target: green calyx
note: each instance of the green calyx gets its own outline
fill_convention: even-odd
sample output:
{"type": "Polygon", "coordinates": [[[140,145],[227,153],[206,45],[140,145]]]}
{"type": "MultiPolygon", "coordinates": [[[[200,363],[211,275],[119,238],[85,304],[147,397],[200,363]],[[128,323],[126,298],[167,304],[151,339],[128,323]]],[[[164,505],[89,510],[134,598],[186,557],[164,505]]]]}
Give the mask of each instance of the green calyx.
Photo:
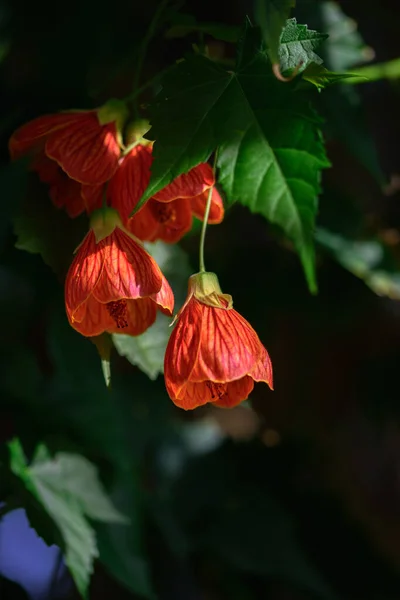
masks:
{"type": "Polygon", "coordinates": [[[102,106],[97,110],[97,117],[100,125],[105,125],[115,121],[118,134],[121,135],[122,129],[129,115],[129,111],[124,101],[117,99],[111,99],[102,106]]]}
{"type": "Polygon", "coordinates": [[[126,143],[127,147],[137,144],[150,144],[151,142],[143,137],[151,128],[150,122],[146,119],[138,119],[128,124],[126,128],[126,143]]]}
{"type": "Polygon", "coordinates": [[[93,211],[90,217],[90,227],[93,231],[96,239],[96,243],[98,243],[112,233],[116,227],[122,228],[122,222],[119,213],[114,209],[107,207],[106,207],[93,211]]]}
{"type": "Polygon", "coordinates": [[[199,272],[189,277],[189,295],[194,295],[196,299],[206,305],[227,310],[232,308],[233,304],[232,297],[228,294],[223,294],[219,284],[218,278],[216,274],[211,272],[199,272]]]}

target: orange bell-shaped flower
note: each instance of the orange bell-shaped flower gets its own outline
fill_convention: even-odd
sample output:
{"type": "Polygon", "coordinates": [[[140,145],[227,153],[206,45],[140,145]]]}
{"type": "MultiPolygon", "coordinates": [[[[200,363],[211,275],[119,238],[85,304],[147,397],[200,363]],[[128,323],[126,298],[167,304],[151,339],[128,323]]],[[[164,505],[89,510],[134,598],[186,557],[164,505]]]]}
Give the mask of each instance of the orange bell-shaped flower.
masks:
{"type": "Polygon", "coordinates": [[[108,208],[95,211],[91,217],[90,223],[91,229],[77,250],[76,255],[69,269],[65,284],[65,300],[67,316],[72,327],[86,336],[96,336],[103,332],[139,335],[154,323],[158,309],[170,316],[173,310],[174,300],[172,291],[156,262],[144,248],[140,242],[124,229],[117,211],[108,208]]]}
{"type": "MultiPolygon", "coordinates": [[[[127,229],[140,239],[144,241],[151,241],[162,240],[169,243],[174,243],[180,240],[192,227],[193,215],[203,220],[209,188],[215,184],[214,172],[208,163],[201,163],[188,172],[178,177],[157,193],[132,218],[130,215],[138,203],[149,183],[151,171],[152,158],[152,144],[143,140],[134,145],[132,149],[121,159],[118,169],[108,184],[107,193],[109,204],[119,212],[127,229]]],[[[222,222],[224,215],[224,209],[222,199],[214,186],[210,213],[208,222],[213,224],[222,222]]],[[[100,190],[96,189],[90,193],[98,194],[100,190]]],[[[87,197],[87,191],[82,194],[87,197]]]]}
{"type": "Polygon", "coordinates": [[[170,337],[165,354],[164,373],[166,386],[169,396],[178,407],[188,410],[210,403],[220,407],[231,408],[248,398],[254,386],[254,382],[264,381],[273,390],[273,380],[272,365],[267,351],[252,327],[232,306],[232,296],[222,294],[216,274],[203,272],[191,276],[189,280],[189,290],[186,302],[178,314],[175,328],[170,337]]]}
{"type": "Polygon", "coordinates": [[[11,137],[9,143],[9,150],[12,159],[17,159],[23,156],[31,154],[35,159],[45,156],[55,162],[72,179],[78,182],[89,185],[98,185],[108,181],[117,169],[122,144],[120,131],[126,116],[126,109],[123,103],[114,100],[95,110],[81,111],[70,111],[38,117],[17,129],[11,137]]]}

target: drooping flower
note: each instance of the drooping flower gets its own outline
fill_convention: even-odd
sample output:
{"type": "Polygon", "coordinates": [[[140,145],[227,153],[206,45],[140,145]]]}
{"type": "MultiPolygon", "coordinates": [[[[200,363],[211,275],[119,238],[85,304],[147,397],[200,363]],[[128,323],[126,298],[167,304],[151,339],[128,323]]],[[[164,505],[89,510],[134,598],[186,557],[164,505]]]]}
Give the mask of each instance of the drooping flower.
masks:
{"type": "Polygon", "coordinates": [[[28,155],[33,157],[32,168],[35,171],[35,163],[44,156],[53,161],[72,179],[80,183],[88,185],[97,185],[108,181],[117,169],[122,145],[121,131],[126,115],[125,105],[121,101],[111,100],[99,109],[84,111],[68,111],[39,117],[25,124],[15,131],[9,140],[9,149],[12,160],[28,155]]]}
{"type": "Polygon", "coordinates": [[[75,218],[86,210],[88,213],[97,208],[101,208],[101,197],[100,202],[97,206],[91,206],[89,202],[92,198],[86,199],[83,195],[83,189],[93,186],[85,186],[70,178],[56,163],[45,156],[45,155],[38,156],[31,167],[37,172],[40,181],[48,185],[48,193],[55,207],[60,209],[64,209],[71,218],[75,218]]]}
{"type": "Polygon", "coordinates": [[[108,208],[95,211],[90,218],[90,230],[77,250],[67,275],[65,286],[65,300],[67,316],[72,327],[86,336],[96,336],[103,332],[139,335],[154,323],[158,309],[170,316],[173,310],[174,300],[172,290],[157,264],[134,236],[125,230],[116,210],[108,208]]]}
{"type": "MultiPolygon", "coordinates": [[[[177,242],[186,233],[191,229],[193,215],[203,220],[208,192],[215,182],[213,171],[209,164],[201,163],[185,174],[181,175],[168,185],[157,193],[130,219],[130,215],[138,203],[149,183],[151,171],[152,158],[152,144],[142,140],[143,143],[138,143],[122,158],[118,169],[108,184],[107,195],[110,205],[119,211],[125,225],[135,236],[144,241],[154,241],[159,239],[171,243],[177,242]]],[[[218,192],[214,187],[212,194],[212,203],[208,223],[220,223],[224,216],[223,202],[218,192]]],[[[91,192],[98,193],[98,189],[91,192]]]]}
{"type": "Polygon", "coordinates": [[[272,365],[267,351],[252,327],[232,306],[232,297],[222,293],[216,275],[212,273],[198,273],[190,277],[188,297],[184,305],[177,315],[176,324],[168,343],[165,356],[164,369],[166,388],[171,399],[179,407],[189,410],[208,403],[221,407],[231,408],[248,398],[254,386],[254,382],[264,381],[273,390],[273,380],[272,365]]]}

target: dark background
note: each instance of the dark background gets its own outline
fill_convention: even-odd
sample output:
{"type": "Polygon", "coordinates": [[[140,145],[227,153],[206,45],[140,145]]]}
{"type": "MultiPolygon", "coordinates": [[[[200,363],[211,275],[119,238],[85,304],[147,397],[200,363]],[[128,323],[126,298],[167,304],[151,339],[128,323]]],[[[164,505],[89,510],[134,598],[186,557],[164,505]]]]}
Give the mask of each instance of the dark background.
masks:
{"type": "MultiPolygon", "coordinates": [[[[61,280],[71,251],[87,227],[83,217],[72,238],[59,240],[63,251],[57,276],[38,256],[15,249],[11,220],[24,205],[26,188],[21,188],[21,177],[8,168],[7,140],[15,127],[40,114],[70,108],[92,108],[113,96],[122,97],[131,91],[138,46],[157,3],[86,1],[72,0],[67,3],[3,0],[0,5],[0,43],[8,49],[0,66],[1,219],[0,312],[0,441],[18,435],[30,450],[43,439],[54,449],[75,449],[98,464],[103,479],[134,520],[133,531],[123,542],[116,541],[117,563],[127,556],[127,572],[145,570],[157,598],[165,600],[290,600],[320,598],[351,600],[397,600],[400,596],[400,436],[398,379],[400,370],[399,300],[377,295],[361,280],[342,267],[321,245],[318,252],[319,295],[309,296],[298,259],[285,242],[259,217],[238,206],[228,210],[224,223],[209,230],[205,261],[219,275],[223,290],[232,294],[237,309],[252,323],[271,354],[275,376],[275,393],[260,384],[251,396],[256,413],[243,406],[228,412],[205,407],[190,414],[175,409],[165,393],[161,377],[155,383],[115,354],[115,405],[104,407],[105,391],[96,351],[90,342],[69,329],[64,315],[61,280]],[[118,482],[113,475],[119,454],[129,452],[130,475],[118,482]]],[[[324,176],[318,224],[352,239],[377,239],[390,255],[392,274],[399,272],[400,193],[386,185],[399,170],[399,111],[400,89],[397,81],[380,81],[352,87],[352,101],[342,88],[329,88],[316,100],[326,119],[326,139],[332,167],[324,176]]],[[[345,13],[356,20],[365,43],[375,51],[375,63],[400,56],[398,29],[400,14],[397,2],[369,3],[353,0],[339,3],[345,13]]],[[[207,3],[189,0],[183,10],[201,20],[240,25],[253,4],[245,1],[207,3]]],[[[142,82],[186,52],[196,37],[165,41],[160,30],[151,44],[142,75],[142,82]]],[[[99,562],[95,568],[90,599],[142,597],[130,590],[99,562]]],[[[320,2],[298,0],[297,19],[325,32],[320,2]]],[[[195,266],[199,237],[193,233],[181,243],[195,266]]],[[[7,580],[0,581],[0,600],[19,599],[18,593],[7,580]]],[[[48,599],[70,588],[50,585],[57,577],[50,568],[48,599]]],[[[0,547],[8,549],[4,528],[0,530],[0,547]]],[[[9,540],[21,539],[8,530],[9,540]]],[[[110,542],[103,530],[103,544],[110,542]]]]}

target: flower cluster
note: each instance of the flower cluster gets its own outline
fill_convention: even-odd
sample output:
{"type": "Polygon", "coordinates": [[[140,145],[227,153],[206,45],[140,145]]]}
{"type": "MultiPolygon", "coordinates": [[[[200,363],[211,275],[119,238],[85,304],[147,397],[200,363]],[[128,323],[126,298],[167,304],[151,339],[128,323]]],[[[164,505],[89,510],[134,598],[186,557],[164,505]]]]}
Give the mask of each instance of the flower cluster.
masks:
{"type": "MultiPolygon", "coordinates": [[[[149,128],[142,121],[126,127],[127,111],[124,102],[112,100],[97,110],[83,111],[70,111],[39,117],[17,129],[10,139],[9,148],[12,160],[29,155],[30,167],[48,187],[50,199],[57,208],[64,209],[72,219],[85,211],[89,217],[89,231],[76,251],[65,281],[65,302],[68,319],[72,327],[85,336],[96,336],[106,332],[138,336],[154,323],[158,310],[172,317],[174,307],[174,296],[169,284],[155,261],[145,249],[142,242],[161,240],[168,243],[176,243],[191,229],[194,216],[209,223],[220,223],[224,217],[223,202],[216,188],[214,171],[208,163],[201,163],[160,190],[132,215],[150,181],[153,143],[142,137],[149,128]]],[[[190,278],[188,299],[176,317],[177,322],[169,341],[165,357],[165,378],[168,394],[177,406],[188,410],[207,403],[223,407],[231,407],[246,399],[252,390],[255,381],[264,381],[272,388],[272,368],[268,354],[254,330],[232,307],[232,298],[221,292],[216,276],[203,270],[190,278]]]]}

